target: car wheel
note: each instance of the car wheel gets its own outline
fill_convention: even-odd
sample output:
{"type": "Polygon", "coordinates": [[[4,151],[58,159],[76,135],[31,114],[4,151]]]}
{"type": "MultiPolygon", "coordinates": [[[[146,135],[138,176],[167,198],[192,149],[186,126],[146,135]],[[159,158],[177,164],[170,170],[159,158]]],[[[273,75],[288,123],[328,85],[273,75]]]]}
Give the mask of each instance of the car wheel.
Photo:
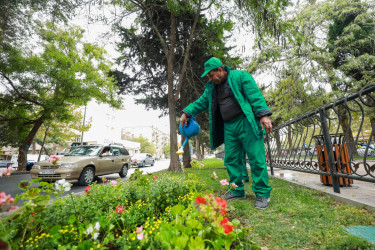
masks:
{"type": "Polygon", "coordinates": [[[121,171],[119,173],[120,177],[126,177],[128,172],[128,168],[126,164],[125,163],[122,167],[121,171]]]}
{"type": "Polygon", "coordinates": [[[154,162],[153,160],[151,166],[154,166],[154,162]]]}
{"type": "Polygon", "coordinates": [[[82,172],[78,180],[80,185],[88,185],[92,182],[94,181],[95,177],[95,170],[91,167],[86,167],[82,172]]]}
{"type": "Polygon", "coordinates": [[[141,166],[142,168],[145,167],[145,162],[144,160],[141,166]]]}

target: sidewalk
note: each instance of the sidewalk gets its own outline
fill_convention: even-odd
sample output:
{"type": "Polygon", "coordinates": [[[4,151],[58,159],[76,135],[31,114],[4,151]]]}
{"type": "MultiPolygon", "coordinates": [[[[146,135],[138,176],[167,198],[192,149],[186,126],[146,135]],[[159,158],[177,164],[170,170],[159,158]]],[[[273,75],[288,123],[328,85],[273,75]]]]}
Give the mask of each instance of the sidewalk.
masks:
{"type": "Polygon", "coordinates": [[[278,178],[299,185],[303,186],[307,188],[321,191],[330,196],[335,200],[361,208],[365,208],[371,211],[375,211],[375,183],[353,180],[353,184],[349,187],[340,187],[340,193],[335,193],[332,186],[327,186],[322,184],[320,180],[320,176],[316,174],[310,174],[302,172],[274,168],[274,176],[272,176],[269,169],[269,175],[275,178],[278,178]]]}

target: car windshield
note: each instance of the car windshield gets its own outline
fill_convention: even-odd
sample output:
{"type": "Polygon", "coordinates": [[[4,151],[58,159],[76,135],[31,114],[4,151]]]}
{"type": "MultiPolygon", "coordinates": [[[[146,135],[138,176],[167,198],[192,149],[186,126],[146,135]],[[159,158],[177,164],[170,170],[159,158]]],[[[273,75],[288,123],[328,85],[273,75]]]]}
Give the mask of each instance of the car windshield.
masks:
{"type": "Polygon", "coordinates": [[[82,147],[78,147],[71,151],[70,153],[66,154],[66,156],[94,156],[98,155],[99,151],[101,150],[102,146],[80,146],[82,147]]]}

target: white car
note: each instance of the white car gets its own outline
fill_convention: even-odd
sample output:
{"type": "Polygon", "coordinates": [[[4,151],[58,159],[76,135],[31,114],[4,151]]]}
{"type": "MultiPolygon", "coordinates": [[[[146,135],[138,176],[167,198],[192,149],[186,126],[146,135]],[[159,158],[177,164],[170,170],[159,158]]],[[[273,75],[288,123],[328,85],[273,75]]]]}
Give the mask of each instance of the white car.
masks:
{"type": "Polygon", "coordinates": [[[137,153],[139,154],[135,154],[132,158],[132,165],[136,166],[137,167],[144,167],[147,165],[153,166],[155,162],[155,159],[151,154],[147,153],[137,153]]]}
{"type": "MultiPolygon", "coordinates": [[[[362,146],[362,147],[357,149],[357,152],[359,156],[365,156],[366,150],[366,146],[362,146]]],[[[368,147],[367,156],[371,156],[375,154],[373,153],[375,153],[373,149],[369,148],[368,147]]]]}

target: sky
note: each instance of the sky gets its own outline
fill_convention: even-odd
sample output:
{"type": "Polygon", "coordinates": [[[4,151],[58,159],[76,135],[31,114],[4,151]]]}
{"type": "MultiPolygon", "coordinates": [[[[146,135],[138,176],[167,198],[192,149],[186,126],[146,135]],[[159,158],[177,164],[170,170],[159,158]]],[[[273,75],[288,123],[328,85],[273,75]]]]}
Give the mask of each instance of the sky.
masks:
{"type": "MultiPolygon", "coordinates": [[[[111,108],[106,104],[98,104],[95,100],[88,103],[86,111],[86,121],[91,120],[91,126],[90,131],[83,133],[84,141],[102,141],[106,139],[112,140],[121,139],[121,128],[128,126],[152,126],[156,127],[163,132],[169,134],[169,117],[166,116],[159,118],[161,111],[157,110],[151,110],[147,111],[144,105],[136,105],[134,101],[134,96],[127,95],[122,97],[123,101],[123,109],[119,110],[111,108]],[[104,130],[106,133],[102,134],[104,130]]],[[[98,44],[105,47],[113,62],[116,57],[120,55],[115,49],[115,45],[114,44],[116,37],[112,35],[112,39],[107,39],[103,40],[100,36],[101,35],[109,30],[109,27],[101,24],[87,24],[87,20],[81,19],[77,19],[72,22],[86,30],[83,38],[89,42],[98,44]]],[[[84,109],[82,106],[82,113],[84,109]]]]}

